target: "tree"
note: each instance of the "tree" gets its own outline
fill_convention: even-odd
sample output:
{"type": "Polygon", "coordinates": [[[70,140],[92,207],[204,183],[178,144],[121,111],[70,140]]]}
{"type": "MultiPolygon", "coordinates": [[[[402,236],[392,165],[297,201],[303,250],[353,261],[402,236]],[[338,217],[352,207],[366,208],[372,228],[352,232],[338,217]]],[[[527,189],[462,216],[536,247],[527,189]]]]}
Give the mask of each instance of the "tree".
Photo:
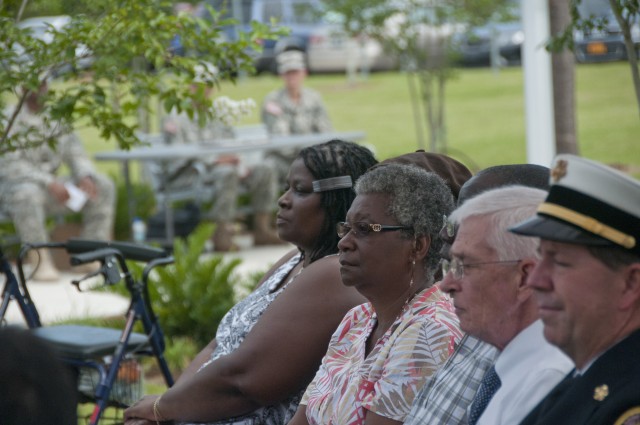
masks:
{"type": "MultiPolygon", "coordinates": [[[[17,101],[17,109],[22,107],[27,91],[36,90],[44,78],[58,77],[62,82],[49,91],[44,103],[46,115],[61,123],[61,127],[94,126],[105,141],[114,140],[124,149],[139,142],[135,132],[139,129],[138,111],[150,109],[149,99],[155,97],[166,112],[174,108],[195,115],[194,105],[206,102],[209,107],[198,118],[202,120],[212,118],[215,113],[211,99],[205,99],[204,90],[192,91],[189,86],[199,67],[206,63],[216,64],[220,72],[203,75],[204,82],[217,85],[224,79],[234,80],[238,72],[253,70],[252,51],[259,49],[258,39],[276,36],[267,25],[252,23],[252,31],[241,34],[237,41],[229,42],[222,37],[221,27],[235,22],[220,18],[220,11],[211,10],[212,21],[185,14],[173,15],[171,2],[167,0],[89,0],[82,14],[74,15],[69,23],[61,29],[50,28],[52,39],[49,43],[20,28],[19,22],[28,0],[23,0],[20,5],[10,4],[0,10],[0,106],[9,99],[17,101]],[[174,36],[180,36],[188,56],[174,56],[168,48],[174,36]],[[87,71],[81,67],[88,59],[92,63],[87,71]]],[[[55,144],[55,137],[48,138],[33,129],[11,132],[15,115],[0,111],[0,154],[45,143],[55,144]]],[[[77,0],[73,4],[76,11],[80,9],[77,0]]]]}
{"type": "MultiPolygon", "coordinates": [[[[632,37],[632,25],[640,19],[640,0],[608,0],[612,12],[619,26],[623,36],[632,79],[639,113],[640,113],[640,69],[638,65],[638,58],[632,37]]],[[[554,36],[550,41],[548,48],[553,52],[559,52],[565,49],[573,50],[573,35],[575,31],[580,31],[604,28],[607,23],[608,18],[594,15],[584,16],[580,14],[580,6],[584,0],[571,0],[571,22],[566,27],[563,32],[554,36]]]]}
{"type": "Polygon", "coordinates": [[[631,32],[631,27],[634,21],[640,18],[640,2],[637,0],[609,0],[612,10],[621,29],[624,37],[627,54],[631,70],[632,79],[634,86],[638,107],[640,113],[640,73],[638,63],[638,58],[631,32]]]}
{"type": "MultiPolygon", "coordinates": [[[[552,52],[552,59],[553,97],[556,147],[556,153],[565,153],[578,154],[578,145],[576,136],[575,113],[575,59],[572,51],[566,50],[552,52]]],[[[549,0],[549,13],[551,34],[561,33],[571,21],[570,7],[566,0],[549,0]]]]}
{"type": "Polygon", "coordinates": [[[351,34],[362,34],[379,40],[390,54],[398,58],[402,68],[407,74],[415,117],[419,148],[426,148],[422,136],[422,127],[426,122],[429,132],[429,151],[447,152],[446,139],[445,98],[446,82],[453,76],[451,48],[453,35],[466,25],[483,23],[506,7],[510,0],[324,0],[327,8],[345,16],[344,28],[351,34]]]}

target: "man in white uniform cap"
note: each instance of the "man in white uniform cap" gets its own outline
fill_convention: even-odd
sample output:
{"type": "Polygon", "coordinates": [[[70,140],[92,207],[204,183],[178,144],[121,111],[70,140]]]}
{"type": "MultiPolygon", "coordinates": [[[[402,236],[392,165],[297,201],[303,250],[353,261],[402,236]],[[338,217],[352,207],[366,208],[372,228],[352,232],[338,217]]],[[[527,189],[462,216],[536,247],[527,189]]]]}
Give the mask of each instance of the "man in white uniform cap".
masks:
{"type": "Polygon", "coordinates": [[[539,314],[544,322],[544,337],[563,351],[574,361],[576,368],[523,420],[522,424],[640,424],[640,312],[640,182],[600,163],[570,155],[558,155],[551,172],[552,186],[546,199],[539,207],[535,217],[510,229],[517,234],[540,237],[541,259],[533,270],[528,282],[535,291],[539,314]]]}

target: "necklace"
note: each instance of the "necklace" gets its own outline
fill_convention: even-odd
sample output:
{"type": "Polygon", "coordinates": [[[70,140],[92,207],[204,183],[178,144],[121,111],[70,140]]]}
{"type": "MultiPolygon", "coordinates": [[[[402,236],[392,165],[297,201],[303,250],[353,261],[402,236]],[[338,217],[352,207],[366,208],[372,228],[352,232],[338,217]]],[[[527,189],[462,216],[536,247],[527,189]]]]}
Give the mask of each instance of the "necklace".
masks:
{"type": "MultiPolygon", "coordinates": [[[[405,312],[408,306],[418,293],[419,293],[426,288],[420,287],[412,293],[407,296],[402,304],[402,306],[397,314],[395,314],[394,322],[399,317],[405,312]]],[[[382,310],[383,315],[398,308],[398,301],[402,298],[404,294],[394,300],[392,305],[382,310]]],[[[380,314],[376,311],[376,315],[379,321],[380,314]]],[[[411,289],[413,285],[409,288],[411,289]]]]}
{"type": "MultiPolygon", "coordinates": [[[[287,285],[288,285],[296,279],[304,270],[306,266],[305,267],[304,262],[305,258],[303,253],[300,259],[300,264],[301,262],[302,266],[298,272],[294,275],[287,281],[287,285]]],[[[330,254],[324,257],[325,258],[333,256],[337,256],[340,254],[330,254]]]]}
{"type": "Polygon", "coordinates": [[[302,261],[302,266],[298,271],[297,273],[296,273],[288,280],[286,285],[288,286],[291,283],[302,273],[305,268],[305,267],[302,261]]]}
{"type": "Polygon", "coordinates": [[[288,279],[284,285],[284,289],[285,289],[304,271],[305,267],[304,260],[305,262],[305,256],[302,252],[298,264],[302,264],[299,270],[292,276],[288,279]]]}
{"type": "Polygon", "coordinates": [[[369,337],[370,341],[370,349],[372,349],[374,345],[382,344],[386,341],[386,337],[388,337],[388,331],[406,312],[409,306],[413,300],[418,294],[423,292],[423,291],[428,288],[420,287],[408,297],[404,302],[398,314],[394,318],[392,322],[381,328],[380,326],[379,316],[376,312],[376,322],[374,330],[369,337]],[[376,338],[372,335],[377,331],[380,336],[376,338]]]}
{"type": "MultiPolygon", "coordinates": [[[[305,258],[304,253],[301,253],[301,257],[299,259],[298,264],[302,265],[298,271],[288,279],[284,285],[282,285],[283,280],[282,280],[278,283],[276,285],[272,286],[270,290],[272,291],[279,287],[283,286],[285,288],[295,280],[297,279],[300,274],[304,271],[306,267],[304,263],[305,258]]],[[[324,257],[336,256],[339,254],[331,254],[324,257]]],[[[290,269],[293,270],[297,265],[290,269]]]]}

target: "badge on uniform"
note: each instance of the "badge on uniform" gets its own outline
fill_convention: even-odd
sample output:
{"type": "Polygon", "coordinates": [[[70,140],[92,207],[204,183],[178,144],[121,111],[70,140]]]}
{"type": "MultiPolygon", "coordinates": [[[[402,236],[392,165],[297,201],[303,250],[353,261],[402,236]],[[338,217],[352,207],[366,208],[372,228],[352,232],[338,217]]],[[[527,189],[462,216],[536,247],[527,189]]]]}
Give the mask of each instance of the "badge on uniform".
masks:
{"type": "Polygon", "coordinates": [[[608,385],[604,384],[599,386],[594,389],[594,394],[593,396],[594,400],[599,401],[603,401],[609,394],[609,390],[608,385]]]}

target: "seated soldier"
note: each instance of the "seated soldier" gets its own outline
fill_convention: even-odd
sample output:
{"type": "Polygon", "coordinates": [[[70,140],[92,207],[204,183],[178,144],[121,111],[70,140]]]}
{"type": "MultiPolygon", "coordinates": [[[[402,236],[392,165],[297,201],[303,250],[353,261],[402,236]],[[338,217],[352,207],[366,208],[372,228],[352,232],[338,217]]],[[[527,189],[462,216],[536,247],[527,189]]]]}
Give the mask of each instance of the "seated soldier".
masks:
{"type": "MultiPolygon", "coordinates": [[[[262,106],[261,119],[270,134],[277,135],[292,135],[331,132],[333,128],[327,110],[319,93],[303,85],[307,74],[304,53],[298,50],[286,50],[276,57],[278,72],[284,83],[284,87],[272,91],[265,98],[262,106]]],[[[289,165],[298,153],[296,149],[273,151],[267,153],[267,160],[273,163],[278,171],[279,181],[284,181],[289,165]]]]}
{"type": "MultiPolygon", "coordinates": [[[[237,208],[241,183],[248,188],[253,210],[253,222],[254,244],[260,245],[278,244],[282,243],[272,226],[272,210],[278,195],[277,175],[273,166],[267,163],[254,164],[250,167],[243,167],[239,155],[225,155],[199,159],[207,168],[206,184],[213,186],[215,201],[211,214],[216,223],[216,230],[213,236],[214,250],[223,252],[234,249],[232,238],[234,234],[233,223],[237,215],[237,208]]],[[[200,126],[197,116],[192,119],[185,113],[173,112],[163,119],[163,132],[170,143],[182,143],[187,144],[207,142],[213,144],[222,139],[233,137],[233,129],[217,119],[209,120],[200,126]]],[[[204,90],[204,97],[209,101],[213,92],[213,80],[218,72],[212,65],[208,67],[198,67],[191,87],[193,91],[204,90]]],[[[170,166],[169,174],[178,175],[169,185],[190,185],[192,176],[177,174],[177,170],[184,168],[184,164],[180,163],[170,166]]]]}
{"type": "MultiPolygon", "coordinates": [[[[43,101],[49,89],[45,79],[37,92],[26,92],[24,106],[20,109],[11,131],[33,131],[25,135],[24,145],[35,144],[35,146],[22,148],[0,157],[0,200],[4,209],[11,217],[22,243],[45,243],[49,239],[45,224],[47,213],[80,210],[83,216],[83,229],[80,236],[89,239],[110,240],[113,229],[115,198],[114,183],[107,177],[97,172],[95,166],[88,157],[79,139],[71,129],[65,128],[43,116],[43,101]],[[70,178],[58,176],[63,163],[71,172],[70,178]],[[83,201],[74,206],[70,202],[74,193],[83,201]],[[55,148],[49,145],[49,141],[55,141],[55,148]],[[38,139],[31,140],[32,135],[38,139]]],[[[36,280],[53,281],[59,279],[59,274],[47,249],[29,251],[28,262],[38,265],[32,277],[36,280]]],[[[78,271],[88,271],[91,265],[78,271]]]]}

